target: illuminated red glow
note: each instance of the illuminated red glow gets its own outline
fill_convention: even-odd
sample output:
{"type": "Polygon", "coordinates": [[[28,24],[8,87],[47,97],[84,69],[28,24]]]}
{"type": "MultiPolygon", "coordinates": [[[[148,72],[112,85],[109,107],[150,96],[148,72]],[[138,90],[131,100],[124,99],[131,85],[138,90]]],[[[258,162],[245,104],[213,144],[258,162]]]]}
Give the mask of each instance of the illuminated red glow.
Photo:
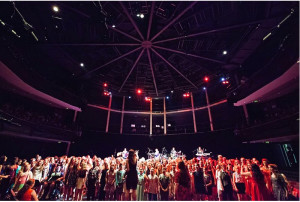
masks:
{"type": "Polygon", "coordinates": [[[106,96],[110,96],[111,93],[107,91],[104,91],[104,95],[106,96]]]}
{"type": "Polygon", "coordinates": [[[209,77],[205,76],[204,79],[205,82],[208,82],[209,81],[209,77]]]}
{"type": "Polygon", "coordinates": [[[190,97],[190,93],[185,93],[184,92],[183,97],[187,98],[190,97]]]}
{"type": "Polygon", "coordinates": [[[103,84],[104,87],[108,87],[108,84],[106,83],[103,84]]]}
{"type": "Polygon", "coordinates": [[[142,94],[142,90],[141,89],[137,89],[137,94],[142,94]]]}
{"type": "Polygon", "coordinates": [[[145,97],[145,101],[148,102],[152,101],[151,100],[151,98],[149,97],[145,97]]]}
{"type": "Polygon", "coordinates": [[[223,85],[228,84],[229,84],[229,81],[225,80],[227,81],[223,81],[222,84],[225,84],[223,85]]]}

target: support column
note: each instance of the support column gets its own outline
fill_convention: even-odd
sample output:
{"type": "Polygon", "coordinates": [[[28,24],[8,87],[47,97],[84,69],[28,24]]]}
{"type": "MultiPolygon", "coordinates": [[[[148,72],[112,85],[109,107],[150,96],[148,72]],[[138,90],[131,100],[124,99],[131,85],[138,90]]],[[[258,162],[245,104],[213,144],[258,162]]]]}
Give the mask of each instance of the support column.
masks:
{"type": "Polygon", "coordinates": [[[168,134],[167,133],[167,128],[166,113],[166,101],[164,96],[163,100],[164,114],[164,135],[168,134]]]}
{"type": "Polygon", "coordinates": [[[73,123],[74,122],[75,124],[76,120],[78,111],[74,111],[73,123]]]}
{"type": "Polygon", "coordinates": [[[194,106],[193,93],[191,93],[191,102],[192,110],[193,118],[194,132],[197,133],[197,129],[196,120],[194,106]]]}
{"type": "Polygon", "coordinates": [[[108,133],[110,118],[111,105],[112,99],[112,95],[110,94],[109,102],[108,111],[107,118],[106,129],[106,133],[108,133]]]}
{"type": "Polygon", "coordinates": [[[248,126],[249,124],[249,117],[247,108],[245,104],[243,104],[243,108],[246,120],[247,124],[248,126]]]}
{"type": "Polygon", "coordinates": [[[209,114],[210,127],[211,131],[214,131],[213,124],[213,122],[211,114],[210,105],[208,96],[207,89],[205,89],[206,100],[207,102],[208,116],[209,114]]]}
{"type": "Polygon", "coordinates": [[[150,135],[152,135],[152,99],[151,97],[150,104],[150,135]]]}
{"type": "Polygon", "coordinates": [[[125,101],[125,96],[123,96],[123,100],[122,109],[121,118],[120,133],[121,135],[123,132],[123,125],[124,115],[125,101]]]}
{"type": "Polygon", "coordinates": [[[71,142],[70,141],[68,142],[67,143],[66,156],[70,155],[69,154],[69,153],[71,142]]]}

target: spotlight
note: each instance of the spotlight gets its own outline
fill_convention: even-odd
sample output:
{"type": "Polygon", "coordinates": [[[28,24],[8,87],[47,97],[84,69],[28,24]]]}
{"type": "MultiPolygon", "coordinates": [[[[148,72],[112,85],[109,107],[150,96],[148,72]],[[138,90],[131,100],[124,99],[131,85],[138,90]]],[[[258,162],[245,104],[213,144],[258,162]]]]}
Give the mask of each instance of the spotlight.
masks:
{"type": "Polygon", "coordinates": [[[149,97],[145,97],[145,101],[148,102],[152,101],[151,100],[151,98],[149,97]]]}
{"type": "Polygon", "coordinates": [[[80,66],[83,67],[84,67],[84,63],[80,63],[80,66]]]}
{"type": "Polygon", "coordinates": [[[190,97],[190,93],[185,93],[184,92],[183,97],[187,98],[190,97]]]}
{"type": "Polygon", "coordinates": [[[137,14],[137,17],[140,17],[140,14],[137,14]]]}
{"type": "Polygon", "coordinates": [[[166,99],[169,99],[169,96],[166,96],[166,99]]]}
{"type": "Polygon", "coordinates": [[[207,76],[205,76],[204,79],[205,82],[208,82],[209,81],[209,77],[207,76]]]}
{"type": "Polygon", "coordinates": [[[104,83],[103,86],[106,87],[109,85],[106,83],[104,83]]]}
{"type": "Polygon", "coordinates": [[[137,89],[137,94],[142,94],[142,90],[141,89],[137,89]]]}
{"type": "Polygon", "coordinates": [[[223,77],[222,76],[221,81],[225,81],[225,78],[223,77]]]}
{"type": "Polygon", "coordinates": [[[114,28],[117,26],[113,25],[111,26],[114,28]]]}
{"type": "Polygon", "coordinates": [[[228,84],[229,84],[229,81],[225,80],[227,81],[223,81],[222,84],[225,84],[223,85],[228,84]]]}
{"type": "Polygon", "coordinates": [[[131,96],[128,96],[129,99],[131,99],[131,96]]]}
{"type": "Polygon", "coordinates": [[[144,18],[144,14],[140,14],[140,18],[144,18]]]}
{"type": "Polygon", "coordinates": [[[174,93],[173,89],[172,91],[171,89],[171,93],[174,93]]]}
{"type": "Polygon", "coordinates": [[[223,52],[223,55],[226,55],[227,53],[227,51],[225,49],[223,52]]]}
{"type": "Polygon", "coordinates": [[[206,90],[206,87],[203,87],[203,90],[206,90]]]}
{"type": "Polygon", "coordinates": [[[57,6],[53,6],[52,8],[54,12],[59,12],[59,8],[57,6]]]}

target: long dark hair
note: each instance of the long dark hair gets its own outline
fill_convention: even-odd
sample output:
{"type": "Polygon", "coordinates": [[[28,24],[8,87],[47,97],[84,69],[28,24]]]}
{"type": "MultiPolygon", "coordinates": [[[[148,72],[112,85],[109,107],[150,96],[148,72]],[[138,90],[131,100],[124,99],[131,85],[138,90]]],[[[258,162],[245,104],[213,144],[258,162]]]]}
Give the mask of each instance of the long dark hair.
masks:
{"type": "Polygon", "coordinates": [[[264,182],[264,176],[261,171],[258,165],[256,164],[252,164],[251,166],[252,174],[253,178],[258,182],[264,182]]]}
{"type": "Polygon", "coordinates": [[[189,187],[190,185],[190,176],[188,171],[183,161],[180,161],[178,164],[178,168],[180,171],[179,170],[180,175],[178,181],[179,185],[181,185],[185,187],[189,187]]]}
{"type": "Polygon", "coordinates": [[[128,159],[129,163],[133,165],[136,164],[136,161],[134,161],[135,151],[132,149],[130,149],[128,155],[128,159]]]}
{"type": "Polygon", "coordinates": [[[32,187],[34,186],[35,182],[35,180],[33,179],[29,179],[25,184],[21,190],[17,193],[17,196],[16,196],[18,200],[22,200],[23,196],[26,192],[28,190],[32,187]]]}

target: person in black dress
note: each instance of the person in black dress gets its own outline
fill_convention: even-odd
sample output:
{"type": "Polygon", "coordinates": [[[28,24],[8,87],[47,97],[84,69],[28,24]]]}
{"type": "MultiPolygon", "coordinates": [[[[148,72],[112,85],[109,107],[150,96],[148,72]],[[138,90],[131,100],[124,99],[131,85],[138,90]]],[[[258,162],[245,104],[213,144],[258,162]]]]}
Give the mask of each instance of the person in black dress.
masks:
{"type": "Polygon", "coordinates": [[[105,161],[104,166],[104,168],[101,173],[100,184],[99,195],[99,199],[100,201],[104,201],[105,199],[106,191],[105,193],[104,189],[106,182],[106,174],[108,170],[108,165],[105,161]]]}
{"type": "Polygon", "coordinates": [[[136,201],[136,192],[138,181],[138,175],[136,165],[137,167],[137,161],[135,151],[132,149],[130,149],[129,152],[128,157],[126,161],[126,170],[125,177],[126,181],[125,200],[131,200],[136,201]],[[129,194],[132,190],[132,197],[129,197],[129,194]]]}

